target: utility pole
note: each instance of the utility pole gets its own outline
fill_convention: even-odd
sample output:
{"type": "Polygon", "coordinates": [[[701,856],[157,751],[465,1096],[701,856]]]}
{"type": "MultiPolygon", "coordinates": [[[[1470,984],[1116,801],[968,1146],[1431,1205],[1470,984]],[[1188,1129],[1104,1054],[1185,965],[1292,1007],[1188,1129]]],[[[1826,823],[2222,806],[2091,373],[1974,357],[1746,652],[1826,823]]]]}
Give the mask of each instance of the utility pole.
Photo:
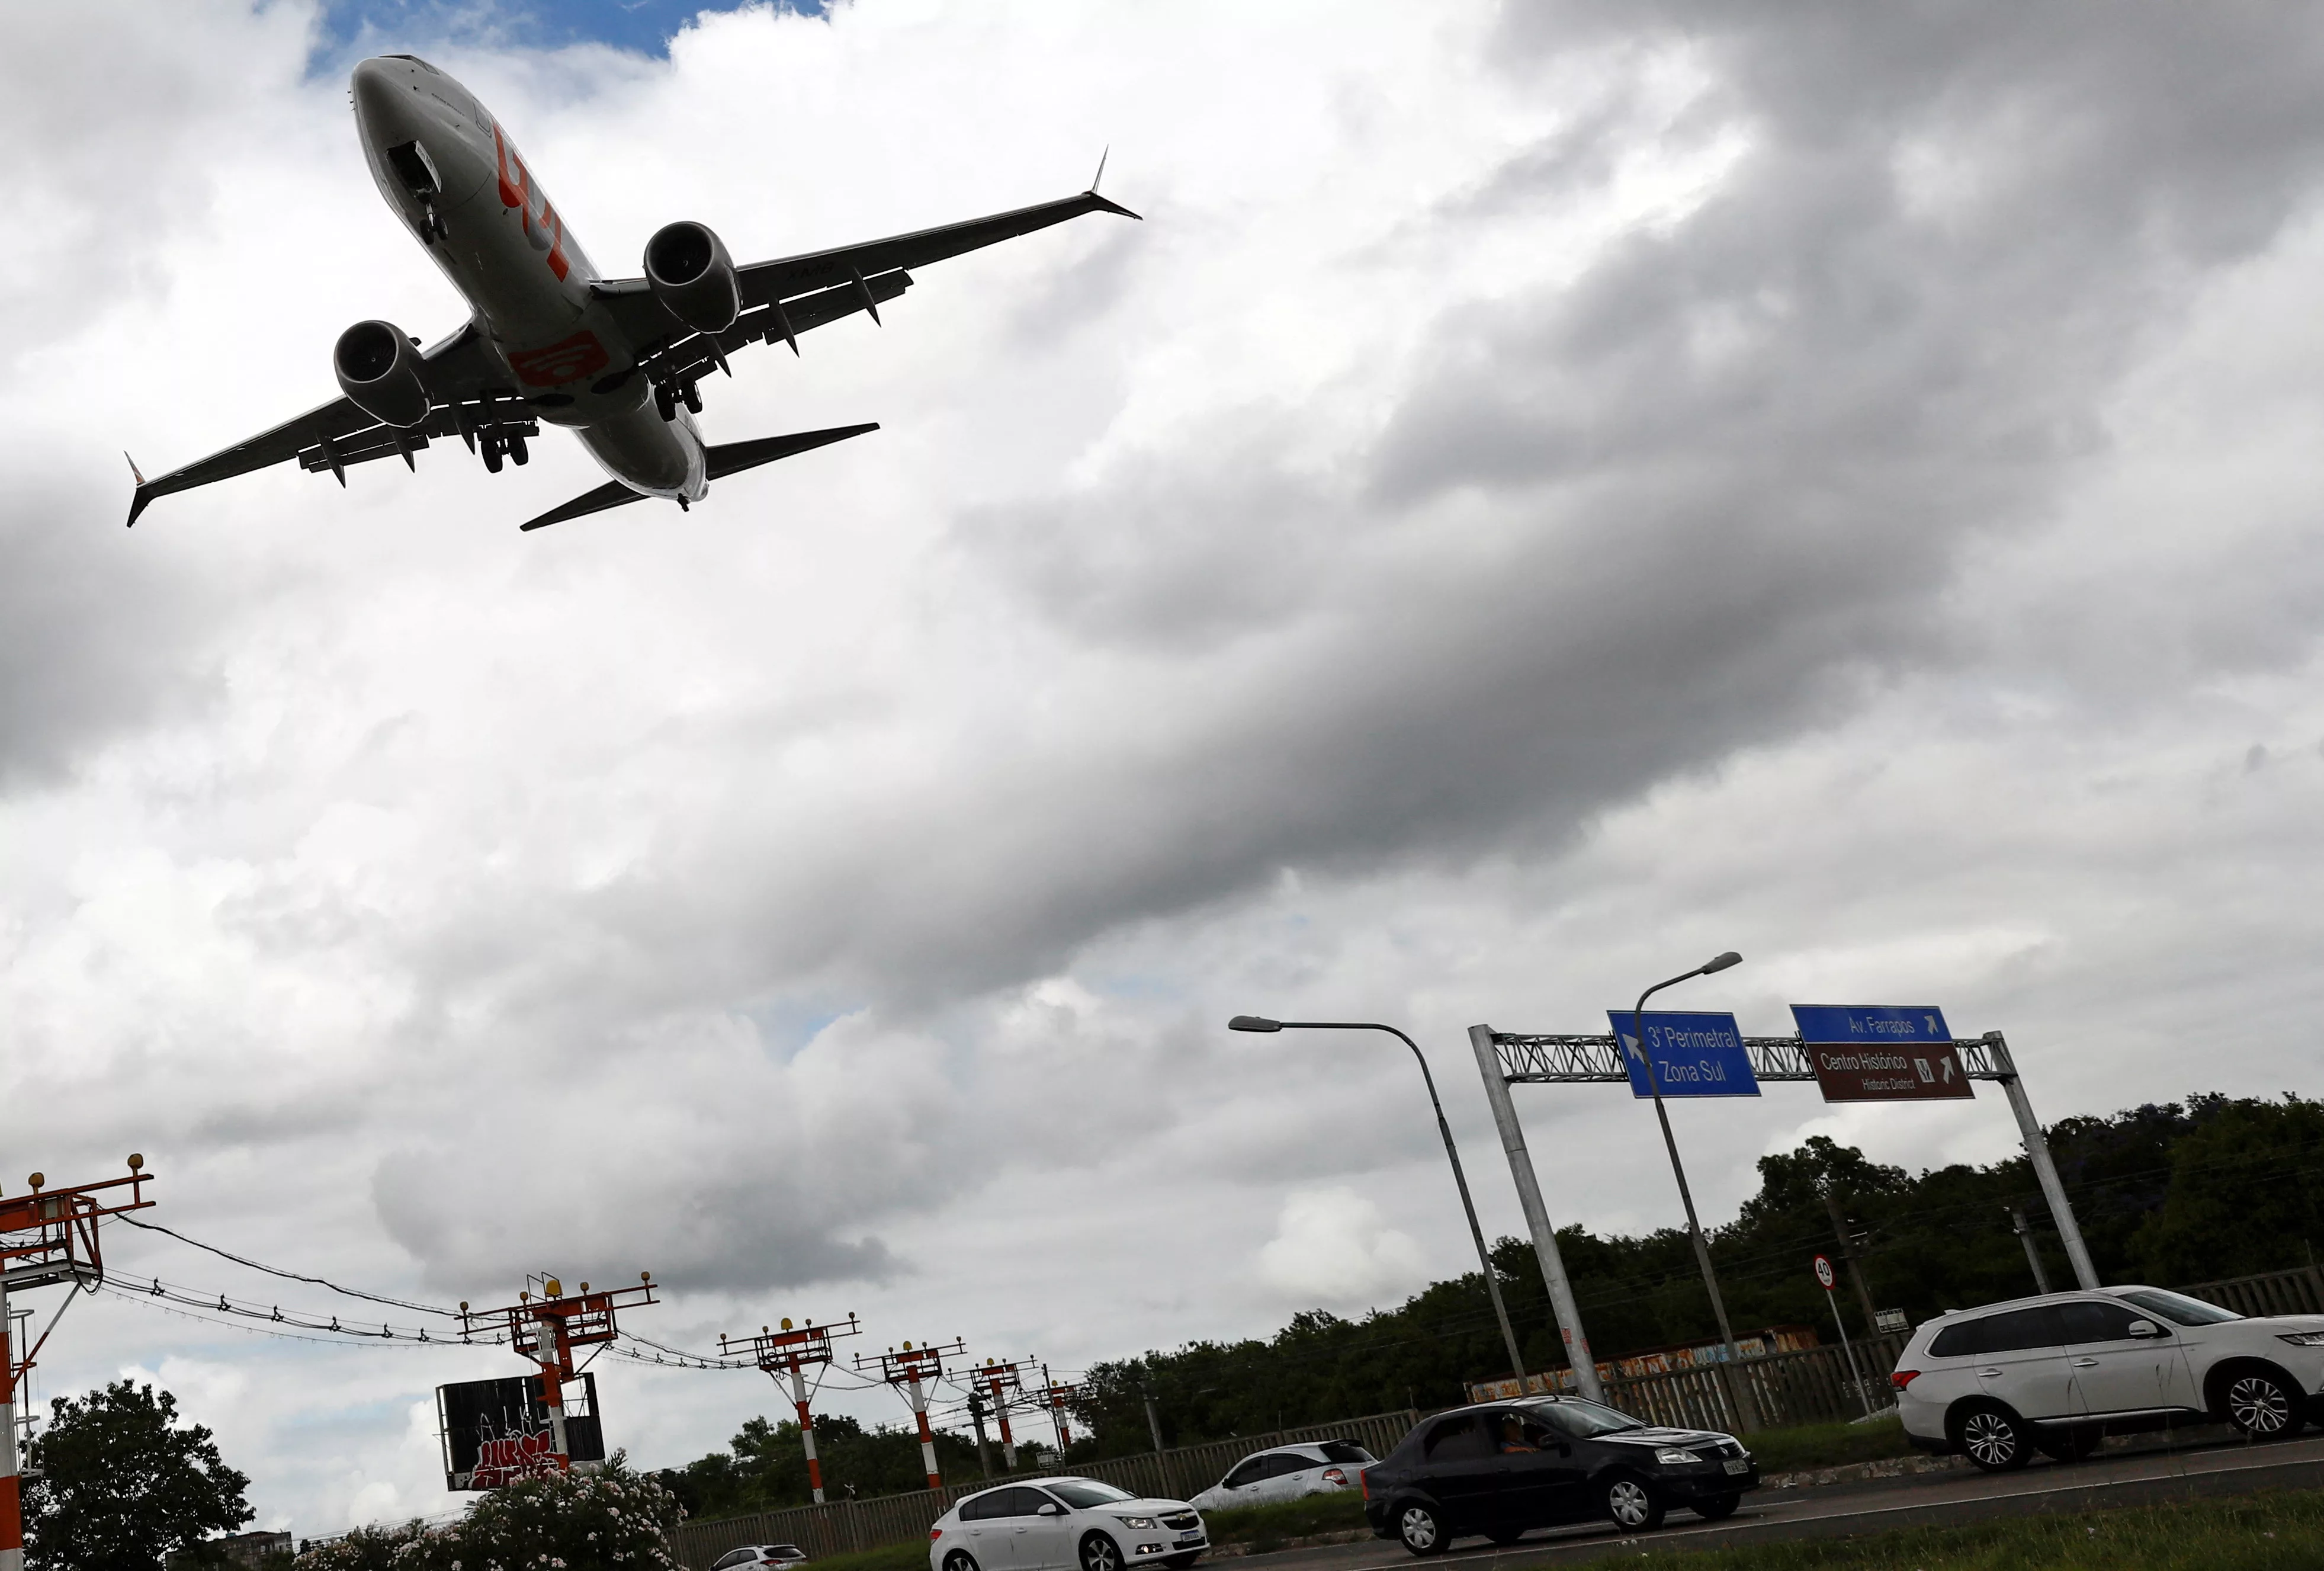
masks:
{"type": "Polygon", "coordinates": [[[572,1356],[575,1348],[612,1343],[617,1335],[617,1309],[657,1304],[650,1272],[641,1272],[640,1285],[596,1292],[584,1280],[577,1294],[567,1296],[560,1280],[551,1275],[543,1280],[543,1297],[536,1301],[529,1289],[520,1293],[518,1304],[487,1311],[472,1311],[465,1299],[460,1306],[464,1336],[499,1320],[507,1331],[512,1350],[530,1360],[539,1367],[544,1404],[549,1421],[555,1470],[568,1474],[572,1466],[565,1412],[564,1384],[580,1378],[572,1356]]]}
{"type": "Polygon", "coordinates": [[[853,1362],[859,1370],[877,1367],[886,1383],[904,1393],[916,1419],[927,1488],[932,1491],[943,1488],[932,1430],[927,1416],[926,1385],[942,1377],[945,1354],[964,1355],[964,1344],[956,1338],[952,1343],[940,1345],[905,1342],[900,1352],[892,1348],[868,1360],[859,1354],[853,1362]]]}
{"type": "Polygon", "coordinates": [[[984,1424],[984,1396],[972,1385],[967,1397],[968,1409],[975,1436],[981,1478],[988,1482],[991,1478],[991,1452],[984,1424]]]}
{"type": "Polygon", "coordinates": [[[1853,1289],[1864,1319],[1865,1335],[1869,1338],[1877,1334],[1877,1316],[1860,1264],[1862,1246],[1869,1233],[1851,1230],[1831,1182],[1828,1181],[1823,1187],[1823,1200],[1833,1225],[1843,1261],[1847,1267],[1853,1289]]]}
{"type": "Polygon", "coordinates": [[[813,1498],[820,1505],[825,1499],[809,1406],[809,1395],[805,1372],[808,1369],[829,1365],[833,1362],[832,1337],[860,1335],[856,1316],[852,1311],[844,1328],[835,1325],[818,1326],[811,1319],[796,1331],[790,1318],[783,1317],[779,1333],[765,1326],[758,1336],[737,1340],[730,1350],[728,1336],[720,1335],[721,1351],[752,1356],[760,1368],[781,1383],[787,1372],[802,1442],[813,1498]]]}
{"type": "Polygon", "coordinates": [[[2021,1241],[2036,1285],[2037,1293],[2046,1295],[2052,1290],[2032,1230],[2021,1207],[2012,1206],[2006,1208],[2011,1218],[2013,1229],[2021,1241]]]}
{"type": "Polygon", "coordinates": [[[1140,1382],[1140,1393],[1154,1451],[1159,1455],[1165,1449],[1164,1442],[1156,1403],[1148,1377],[1141,1372],[1140,1382]]]}
{"type": "Polygon", "coordinates": [[[93,1289],[104,1280],[99,1233],[102,1219],[154,1205],[142,1197],[142,1184],[153,1177],[143,1171],[143,1157],[134,1153],[126,1160],[130,1177],[44,1190],[45,1174],[32,1173],[29,1195],[0,1198],[0,1571],[23,1571],[24,1561],[16,1400],[19,1380],[34,1366],[40,1351],[78,1292],[67,1296],[37,1341],[21,1353],[16,1349],[8,1293],[60,1283],[93,1289]],[[108,1193],[126,1186],[126,1197],[108,1193]]]}

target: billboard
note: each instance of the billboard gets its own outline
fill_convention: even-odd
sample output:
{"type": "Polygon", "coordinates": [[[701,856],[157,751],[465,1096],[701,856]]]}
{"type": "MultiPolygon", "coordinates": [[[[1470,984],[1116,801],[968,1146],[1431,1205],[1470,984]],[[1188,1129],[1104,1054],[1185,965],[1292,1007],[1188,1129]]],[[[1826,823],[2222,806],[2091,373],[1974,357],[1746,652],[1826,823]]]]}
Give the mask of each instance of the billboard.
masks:
{"type": "MultiPolygon", "coordinates": [[[[438,1402],[447,1491],[479,1490],[501,1487],[525,1476],[554,1470],[554,1449],[541,1379],[539,1375],[461,1382],[438,1387],[438,1402]]],[[[593,1373],[564,1384],[568,1455],[575,1464],[602,1462],[605,1455],[593,1373]]]]}

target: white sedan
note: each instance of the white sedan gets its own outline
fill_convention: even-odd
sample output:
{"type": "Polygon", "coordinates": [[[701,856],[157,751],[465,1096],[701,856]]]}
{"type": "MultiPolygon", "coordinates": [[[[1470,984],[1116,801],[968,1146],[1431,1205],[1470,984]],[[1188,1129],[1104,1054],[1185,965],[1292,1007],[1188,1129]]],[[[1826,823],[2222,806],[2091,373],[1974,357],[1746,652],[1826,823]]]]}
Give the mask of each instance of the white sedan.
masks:
{"type": "Polygon", "coordinates": [[[1191,1566],[1207,1546],[1206,1530],[1199,1512],[1184,1502],[1140,1498],[1098,1480],[1066,1476],[1007,1485],[966,1497],[937,1519],[929,1532],[929,1571],[1123,1571],[1127,1567],[1152,1563],[1176,1568],[1191,1566]]]}
{"type": "Polygon", "coordinates": [[[1193,1504],[1203,1510],[1218,1510],[1288,1501],[1309,1495],[1360,1487],[1361,1469],[1378,1461],[1362,1446],[1342,1439],[1278,1446],[1242,1458],[1218,1483],[1194,1496],[1193,1504]]]}

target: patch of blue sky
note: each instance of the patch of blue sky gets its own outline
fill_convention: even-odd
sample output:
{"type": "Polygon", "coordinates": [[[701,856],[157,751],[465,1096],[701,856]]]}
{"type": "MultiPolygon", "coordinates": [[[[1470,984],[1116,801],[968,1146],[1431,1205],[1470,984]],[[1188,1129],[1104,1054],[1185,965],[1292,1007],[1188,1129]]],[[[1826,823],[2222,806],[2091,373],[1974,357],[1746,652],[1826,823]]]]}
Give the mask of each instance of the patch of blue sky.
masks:
{"type": "Polygon", "coordinates": [[[783,999],[754,1005],[740,1012],[752,1025],[770,1058],[786,1063],[832,1024],[861,1008],[861,1004],[834,1009],[826,1002],[783,999]]]}
{"type": "MultiPolygon", "coordinates": [[[[321,36],[315,50],[318,66],[336,68],[345,60],[381,52],[418,51],[448,43],[469,47],[552,50],[592,42],[650,56],[665,56],[670,38],[700,14],[743,10],[746,0],[323,0],[321,36]]],[[[778,9],[810,15],[823,14],[831,0],[773,0],[778,9]]]]}

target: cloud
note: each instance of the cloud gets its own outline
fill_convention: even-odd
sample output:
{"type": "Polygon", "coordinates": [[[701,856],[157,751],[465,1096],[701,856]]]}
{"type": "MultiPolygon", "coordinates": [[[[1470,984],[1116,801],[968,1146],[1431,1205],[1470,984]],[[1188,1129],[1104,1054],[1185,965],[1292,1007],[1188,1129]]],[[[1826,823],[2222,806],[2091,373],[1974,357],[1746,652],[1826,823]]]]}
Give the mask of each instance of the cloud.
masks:
{"type": "Polygon", "coordinates": [[[1423,1281],[1421,1252],[1410,1236],[1385,1224],[1379,1207],[1350,1188],[1337,1187],[1298,1191],[1284,1203],[1276,1234],[1259,1252],[1259,1271],[1270,1287],[1287,1297],[1337,1306],[1368,1306],[1413,1290],[1423,1281]]]}

